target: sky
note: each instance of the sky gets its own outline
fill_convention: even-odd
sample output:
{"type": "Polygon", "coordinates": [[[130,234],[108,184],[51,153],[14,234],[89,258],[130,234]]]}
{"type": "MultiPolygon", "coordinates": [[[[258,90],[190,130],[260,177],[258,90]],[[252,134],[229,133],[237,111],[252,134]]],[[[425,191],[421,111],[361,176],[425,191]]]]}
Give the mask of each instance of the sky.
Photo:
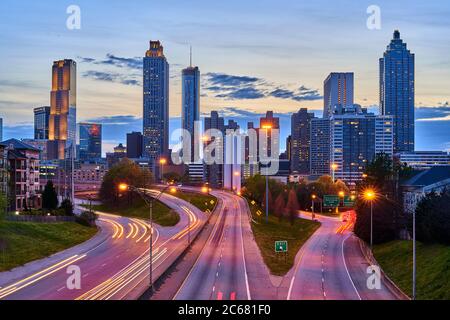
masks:
{"type": "Polygon", "coordinates": [[[450,150],[450,7],[447,0],[424,1],[338,0],[330,1],[278,0],[240,1],[120,0],[63,1],[1,0],[0,6],[0,115],[4,120],[4,138],[33,138],[33,107],[49,105],[52,61],[71,57],[77,62],[77,120],[103,123],[103,152],[109,151],[120,142],[125,143],[127,131],[142,131],[142,60],[151,40],[161,40],[170,66],[170,131],[180,126],[181,99],[181,70],[189,64],[189,45],[193,46],[193,62],[201,70],[201,111],[204,115],[215,109],[228,119],[233,118],[246,128],[246,121],[254,121],[267,110],[273,110],[281,119],[282,149],[290,128],[290,114],[305,106],[320,116],[323,105],[323,81],[330,72],[355,72],[355,102],[377,112],[378,108],[378,61],[389,43],[394,29],[399,29],[402,37],[416,57],[416,150],[450,150]],[[69,5],[80,7],[80,29],[71,30],[66,26],[69,5]],[[369,29],[366,22],[371,15],[366,9],[375,4],[380,10],[380,29],[369,29]]]}

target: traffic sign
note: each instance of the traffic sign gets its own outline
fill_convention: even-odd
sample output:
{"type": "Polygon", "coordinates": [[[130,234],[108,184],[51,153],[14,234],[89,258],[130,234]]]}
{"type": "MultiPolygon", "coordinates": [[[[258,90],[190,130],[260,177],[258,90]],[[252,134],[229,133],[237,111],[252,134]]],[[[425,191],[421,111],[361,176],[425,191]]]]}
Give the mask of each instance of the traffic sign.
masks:
{"type": "Polygon", "coordinates": [[[338,207],[340,204],[340,200],[339,196],[335,195],[324,195],[323,204],[324,207],[338,207]]]}
{"type": "Polygon", "coordinates": [[[287,252],[288,250],[288,245],[287,241],[275,241],[275,252],[287,252]]]}
{"type": "Polygon", "coordinates": [[[355,196],[345,196],[343,202],[344,207],[353,207],[355,204],[355,196]]]}

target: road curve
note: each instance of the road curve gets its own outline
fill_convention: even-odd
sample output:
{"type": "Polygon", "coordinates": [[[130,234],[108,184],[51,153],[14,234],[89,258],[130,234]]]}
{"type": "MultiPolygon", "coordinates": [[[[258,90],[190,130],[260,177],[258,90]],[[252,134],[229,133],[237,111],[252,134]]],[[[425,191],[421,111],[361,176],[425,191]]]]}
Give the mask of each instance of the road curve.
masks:
{"type": "MultiPolygon", "coordinates": [[[[71,300],[75,299],[96,300],[102,300],[137,299],[148,285],[150,229],[148,221],[138,219],[115,216],[98,212],[100,216],[98,223],[102,230],[107,233],[106,239],[97,246],[88,250],[81,249],[73,255],[27,274],[22,274],[20,278],[5,284],[0,289],[0,299],[23,300],[71,300]],[[77,266],[81,272],[81,288],[69,289],[67,282],[70,275],[66,272],[70,266],[77,266]]],[[[154,225],[153,236],[154,253],[153,258],[153,267],[154,279],[164,272],[183,250],[187,245],[187,239],[188,233],[197,233],[206,220],[206,215],[197,208],[182,200],[169,195],[163,195],[160,200],[179,213],[181,218],[180,222],[174,227],[164,228],[154,225]]]]}
{"type": "MultiPolygon", "coordinates": [[[[321,216],[317,217],[322,226],[316,231],[302,248],[299,254],[294,274],[291,280],[287,297],[288,300],[357,300],[370,299],[391,300],[396,298],[383,283],[380,289],[371,290],[367,287],[366,282],[369,275],[366,272],[368,265],[360,249],[352,237],[353,222],[342,222],[340,218],[321,216]]],[[[304,218],[311,218],[307,214],[304,218]]]]}

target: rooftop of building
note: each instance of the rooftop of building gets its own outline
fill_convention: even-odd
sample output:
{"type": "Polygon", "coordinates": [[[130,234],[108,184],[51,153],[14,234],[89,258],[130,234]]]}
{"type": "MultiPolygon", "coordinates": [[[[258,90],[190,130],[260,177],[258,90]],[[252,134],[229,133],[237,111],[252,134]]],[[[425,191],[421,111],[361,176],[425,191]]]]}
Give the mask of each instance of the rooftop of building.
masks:
{"type": "Polygon", "coordinates": [[[27,150],[40,152],[40,150],[34,147],[19,140],[13,138],[8,140],[7,140],[0,143],[8,147],[11,146],[15,149],[20,150],[27,150]]]}
{"type": "Polygon", "coordinates": [[[450,166],[442,166],[438,167],[433,167],[427,170],[421,172],[409,179],[402,184],[404,186],[428,186],[439,182],[445,180],[450,179],[450,166]]]}

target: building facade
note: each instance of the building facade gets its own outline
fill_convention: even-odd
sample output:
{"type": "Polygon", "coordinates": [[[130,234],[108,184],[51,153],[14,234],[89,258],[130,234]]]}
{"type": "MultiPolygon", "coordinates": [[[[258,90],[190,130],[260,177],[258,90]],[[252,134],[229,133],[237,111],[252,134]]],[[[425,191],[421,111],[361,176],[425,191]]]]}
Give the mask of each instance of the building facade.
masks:
{"type": "Polygon", "coordinates": [[[143,136],[141,132],[133,132],[127,134],[127,158],[133,159],[137,159],[142,157],[143,155],[143,136]]]}
{"type": "Polygon", "coordinates": [[[354,104],[354,74],[350,72],[345,73],[332,73],[325,79],[324,84],[324,105],[323,118],[328,118],[333,114],[333,110],[336,105],[348,106],[354,104]]]}
{"type": "MultiPolygon", "coordinates": [[[[207,165],[206,168],[206,178],[212,188],[221,188],[223,185],[223,168],[224,150],[223,146],[224,140],[223,136],[221,138],[215,137],[209,137],[207,133],[206,135],[209,140],[205,142],[206,146],[207,146],[213,143],[219,147],[212,152],[211,156],[218,160],[216,163],[207,165]],[[220,154],[216,154],[217,151],[220,154]]],[[[210,117],[204,117],[204,127],[205,133],[212,129],[220,131],[224,136],[225,130],[224,118],[219,116],[218,111],[211,111],[210,117]]]]}
{"type": "Polygon", "coordinates": [[[78,158],[82,161],[91,161],[99,159],[102,157],[102,125],[94,123],[79,123],[79,149],[78,158]]]}
{"type": "Polygon", "coordinates": [[[66,155],[65,149],[75,147],[76,139],[76,61],[66,60],[55,61],[52,68],[52,80],[51,103],[49,122],[49,131],[48,138],[51,142],[49,150],[49,159],[64,159],[66,155]]]}
{"type": "MultiPolygon", "coordinates": [[[[113,152],[111,153],[106,153],[106,158],[107,164],[109,169],[126,157],[127,153],[127,148],[123,146],[122,142],[118,146],[114,147],[113,152]]],[[[152,163],[149,165],[153,166],[154,165],[154,161],[153,161],[148,160],[152,163]]]]}
{"type": "Polygon", "coordinates": [[[50,106],[42,106],[44,107],[39,107],[34,109],[34,139],[37,140],[45,140],[49,139],[49,132],[50,110],[50,106]]]}
{"type": "Polygon", "coordinates": [[[310,156],[310,172],[312,176],[316,176],[329,175],[331,172],[331,164],[330,157],[331,151],[330,147],[331,139],[331,120],[328,118],[312,118],[311,121],[311,133],[310,156]]]}
{"type": "Polygon", "coordinates": [[[38,209],[42,207],[40,191],[40,175],[39,150],[16,139],[12,139],[2,142],[7,151],[8,188],[8,211],[21,211],[29,209],[38,209]]]}
{"type": "Polygon", "coordinates": [[[433,167],[442,166],[450,166],[450,153],[442,151],[417,151],[413,152],[403,152],[398,155],[398,158],[401,163],[405,163],[414,169],[421,170],[429,169],[433,167]]]}
{"type": "Polygon", "coordinates": [[[400,32],[396,30],[391,41],[379,62],[380,90],[379,88],[380,100],[380,113],[384,115],[389,115],[393,117],[394,125],[394,153],[414,151],[415,141],[415,117],[414,113],[415,95],[415,56],[407,48],[407,44],[403,42],[400,36],[400,32]]]}
{"type": "Polygon", "coordinates": [[[144,155],[151,160],[153,169],[157,169],[156,161],[161,157],[167,156],[169,144],[169,65],[163,51],[163,47],[159,41],[150,41],[150,47],[143,60],[143,119],[144,155]]]}
{"type": "Polygon", "coordinates": [[[288,152],[288,159],[290,160],[291,168],[291,172],[297,174],[310,174],[310,156],[311,134],[311,121],[314,117],[314,113],[309,113],[306,108],[301,108],[298,112],[293,114],[291,118],[291,133],[289,143],[286,147],[291,149],[288,152]]]}
{"type": "Polygon", "coordinates": [[[331,145],[330,164],[336,166],[333,173],[336,179],[340,179],[347,183],[350,187],[355,185],[357,181],[361,180],[364,172],[368,164],[374,159],[376,154],[380,153],[384,153],[388,155],[392,158],[393,154],[393,126],[392,117],[388,116],[379,116],[369,113],[358,105],[348,107],[342,107],[337,109],[331,118],[330,135],[330,141],[331,145]]]}

